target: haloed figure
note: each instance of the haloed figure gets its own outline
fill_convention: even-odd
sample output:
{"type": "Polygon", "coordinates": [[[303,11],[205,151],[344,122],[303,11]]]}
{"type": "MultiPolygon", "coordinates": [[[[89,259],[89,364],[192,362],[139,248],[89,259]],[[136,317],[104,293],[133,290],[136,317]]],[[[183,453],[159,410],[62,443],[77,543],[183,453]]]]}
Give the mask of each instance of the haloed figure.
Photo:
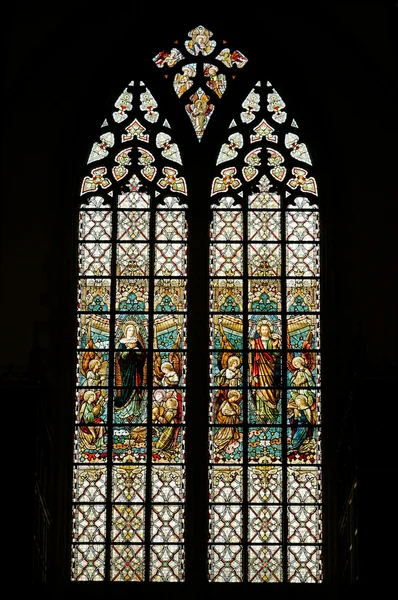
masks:
{"type": "Polygon", "coordinates": [[[239,356],[235,355],[230,355],[227,360],[227,365],[223,368],[215,376],[215,383],[221,388],[215,393],[214,406],[214,418],[217,418],[217,414],[222,404],[228,398],[228,388],[240,387],[242,383],[241,360],[239,356]]]}
{"type": "Polygon", "coordinates": [[[301,356],[297,356],[292,359],[290,368],[293,372],[290,383],[292,388],[290,398],[287,409],[291,425],[291,437],[288,441],[288,452],[300,451],[304,451],[312,442],[314,427],[316,420],[316,406],[315,381],[305,359],[301,356]]]}
{"type": "Polygon", "coordinates": [[[103,420],[101,417],[104,411],[104,399],[98,391],[89,390],[84,392],[83,392],[79,415],[81,423],[80,427],[81,437],[84,446],[88,449],[97,449],[105,448],[104,438],[106,431],[103,420]]]}
{"type": "Polygon", "coordinates": [[[143,397],[142,388],[144,384],[144,369],[146,358],[146,352],[143,347],[142,343],[139,339],[139,332],[137,324],[133,321],[128,321],[123,328],[123,335],[119,342],[118,349],[116,353],[115,366],[115,375],[116,385],[121,387],[117,389],[115,399],[115,410],[120,411],[119,416],[124,419],[130,422],[137,422],[141,418],[142,402],[143,397]]]}
{"type": "Polygon", "coordinates": [[[176,390],[167,390],[159,389],[154,392],[153,400],[152,415],[154,425],[158,427],[158,433],[159,437],[155,446],[157,450],[162,450],[169,454],[174,452],[178,442],[179,424],[180,426],[182,415],[182,401],[181,394],[176,390]]]}
{"type": "Polygon", "coordinates": [[[220,452],[224,450],[234,441],[240,439],[240,435],[237,427],[236,426],[240,421],[240,407],[241,395],[239,390],[232,389],[234,390],[229,390],[217,413],[217,422],[222,426],[217,431],[214,437],[214,442],[217,452],[220,452]]]}
{"type": "Polygon", "coordinates": [[[250,361],[250,371],[253,401],[256,414],[260,421],[264,423],[272,423],[277,419],[279,412],[278,402],[280,395],[279,389],[273,389],[279,384],[276,380],[276,373],[279,366],[279,353],[273,351],[279,349],[281,343],[279,335],[272,332],[272,328],[269,322],[263,320],[258,323],[254,337],[249,340],[252,351],[250,361]]]}
{"type": "Polygon", "coordinates": [[[160,368],[163,375],[161,382],[161,385],[166,386],[174,386],[178,384],[180,379],[174,367],[171,363],[167,361],[162,363],[160,368]]]}
{"type": "Polygon", "coordinates": [[[89,387],[94,387],[103,385],[106,378],[106,376],[100,372],[101,368],[101,362],[98,358],[94,358],[90,360],[88,365],[88,369],[86,373],[86,381],[85,385],[89,387]]]}

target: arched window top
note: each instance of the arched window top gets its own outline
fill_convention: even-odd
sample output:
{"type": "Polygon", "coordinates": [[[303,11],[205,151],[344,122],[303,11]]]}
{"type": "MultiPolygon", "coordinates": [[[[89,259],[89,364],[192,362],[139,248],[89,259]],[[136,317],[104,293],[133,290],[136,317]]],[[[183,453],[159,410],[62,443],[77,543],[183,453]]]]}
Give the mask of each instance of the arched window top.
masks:
{"type": "MultiPolygon", "coordinates": [[[[297,195],[305,193],[313,197],[318,195],[317,183],[311,169],[312,163],[309,151],[305,143],[301,141],[296,121],[288,117],[285,103],[270,82],[260,80],[243,101],[239,118],[232,120],[229,127],[231,131],[222,145],[216,161],[217,166],[222,164],[219,175],[212,180],[211,196],[233,190],[240,196],[246,184],[257,189],[261,197],[269,192],[285,190],[285,198],[289,198],[288,203],[292,203],[297,195]]],[[[274,196],[274,202],[279,202],[274,196]]]]}
{"type": "Polygon", "coordinates": [[[185,555],[192,557],[192,525],[197,510],[207,501],[205,530],[210,532],[200,559],[206,562],[209,582],[318,582],[322,581],[320,354],[320,255],[318,192],[311,154],[286,103],[268,79],[253,72],[242,78],[250,59],[224,40],[218,42],[210,29],[200,25],[151,58],[150,86],[139,77],[131,80],[115,100],[90,151],[80,190],[77,363],[72,568],[74,581],[185,581],[185,555]],[[172,107],[160,84],[151,92],[156,73],[162,75],[176,105],[172,107]],[[194,464],[208,477],[196,498],[194,464]],[[205,463],[198,466],[193,448],[207,445],[205,463]],[[193,206],[207,217],[195,220],[199,213],[187,210],[193,206]],[[194,426],[207,420],[207,429],[194,426]],[[185,135],[188,126],[196,138],[185,135]],[[235,92],[225,101],[232,84],[235,92]]]}
{"type": "Polygon", "coordinates": [[[119,194],[124,194],[124,200],[119,200],[122,206],[126,205],[127,199],[132,193],[141,194],[145,190],[150,190],[156,197],[169,191],[187,196],[186,180],[181,174],[182,160],[178,145],[173,141],[170,126],[166,118],[161,116],[161,112],[154,97],[144,82],[131,81],[116,101],[110,118],[104,120],[98,140],[93,144],[87,162],[91,171],[82,180],[80,195],[102,192],[108,199],[112,197],[116,185],[119,194]]]}

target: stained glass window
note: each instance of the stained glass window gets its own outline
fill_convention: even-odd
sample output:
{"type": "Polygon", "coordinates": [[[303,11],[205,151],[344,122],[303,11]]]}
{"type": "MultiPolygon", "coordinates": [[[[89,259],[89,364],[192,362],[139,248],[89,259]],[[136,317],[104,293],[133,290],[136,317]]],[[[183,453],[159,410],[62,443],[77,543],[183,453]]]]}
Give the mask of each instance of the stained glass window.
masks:
{"type": "Polygon", "coordinates": [[[93,146],[88,160],[90,173],[82,181],[79,227],[78,329],[73,511],[73,553],[72,580],[95,581],[109,579],[113,581],[179,581],[184,578],[185,426],[187,228],[182,196],[187,194],[186,183],[179,170],[182,163],[179,151],[151,93],[142,82],[131,82],[115,104],[115,109],[103,127],[103,132],[93,146]]]}
{"type": "Polygon", "coordinates": [[[217,41],[211,30],[199,24],[148,61],[155,75],[162,75],[196,142],[185,141],[184,132],[173,132],[158,93],[156,99],[143,81],[131,81],[115,101],[91,150],[80,190],[78,269],[78,316],[72,547],[72,581],[184,582],[187,520],[196,518],[187,503],[186,478],[192,467],[184,447],[194,433],[187,428],[186,413],[192,400],[186,390],[195,388],[195,343],[208,348],[208,395],[195,410],[208,415],[204,439],[208,452],[208,481],[199,498],[208,506],[208,545],[199,569],[206,568],[208,582],[318,583],[322,581],[322,529],[320,364],[320,224],[317,186],[310,153],[286,104],[268,79],[255,80],[245,91],[234,81],[251,59],[224,40],[217,41]],[[189,286],[196,275],[190,268],[191,255],[208,255],[208,304],[199,307],[210,323],[201,340],[188,340],[187,323],[197,318],[188,301],[189,286]],[[233,81],[236,112],[228,127],[209,130],[220,111],[233,81]],[[198,201],[211,208],[206,238],[193,235],[196,225],[190,210],[198,201]],[[214,151],[213,173],[201,168],[199,149],[208,134],[214,151]],[[194,196],[199,176],[207,178],[207,199],[194,196]],[[182,158],[188,154],[195,169],[186,175],[182,158]]]}
{"type": "Polygon", "coordinates": [[[211,196],[220,198],[214,205],[210,233],[210,341],[209,468],[210,510],[208,568],[210,582],[282,582],[309,583],[322,581],[321,510],[320,383],[320,294],[319,211],[316,203],[317,185],[308,169],[311,161],[307,147],[298,136],[296,122],[289,119],[284,102],[269,82],[259,81],[244,100],[242,108],[218,154],[219,175],[213,178],[211,196]]]}

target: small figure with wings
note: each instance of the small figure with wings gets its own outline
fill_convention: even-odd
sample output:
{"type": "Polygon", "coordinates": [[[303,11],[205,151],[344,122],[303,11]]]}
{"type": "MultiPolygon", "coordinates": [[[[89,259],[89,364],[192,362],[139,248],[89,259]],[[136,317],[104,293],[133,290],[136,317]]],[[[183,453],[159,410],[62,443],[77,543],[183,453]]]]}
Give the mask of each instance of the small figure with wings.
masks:
{"type": "Polygon", "coordinates": [[[186,105],[186,110],[191,120],[198,138],[201,139],[205,128],[206,127],[210,116],[214,109],[214,105],[209,102],[210,98],[200,90],[199,90],[190,98],[193,103],[186,105]]]}
{"type": "Polygon", "coordinates": [[[182,73],[177,73],[174,78],[173,86],[176,93],[179,98],[194,84],[192,79],[196,74],[194,66],[190,64],[182,66],[182,73]]]}
{"type": "Polygon", "coordinates": [[[241,434],[236,426],[241,422],[240,415],[240,404],[242,397],[240,390],[232,389],[227,392],[226,397],[221,404],[216,416],[217,422],[223,427],[219,427],[214,436],[214,443],[217,455],[225,451],[228,452],[230,445],[235,442],[235,444],[241,440],[241,434]]]}
{"type": "Polygon", "coordinates": [[[221,388],[217,391],[214,398],[213,418],[216,420],[221,407],[224,402],[227,402],[229,389],[241,387],[242,381],[242,374],[241,370],[242,362],[241,357],[225,333],[222,319],[219,322],[219,332],[222,349],[218,354],[218,364],[219,372],[215,374],[214,379],[216,385],[221,388]]]}
{"type": "Polygon", "coordinates": [[[106,373],[108,362],[104,360],[102,353],[95,348],[91,337],[87,343],[87,347],[82,354],[81,368],[81,372],[85,379],[83,385],[87,387],[96,387],[105,385],[106,373]]]}
{"type": "MultiPolygon", "coordinates": [[[[296,451],[305,452],[312,449],[313,443],[312,438],[314,426],[316,422],[316,405],[315,382],[312,372],[315,366],[314,353],[310,351],[312,344],[312,332],[309,331],[302,345],[301,355],[295,356],[293,351],[289,350],[287,356],[287,365],[292,374],[290,381],[291,392],[287,408],[291,426],[291,438],[288,439],[288,452],[292,453],[296,451]]],[[[291,344],[290,337],[288,334],[288,348],[291,349],[291,344]]]]}
{"type": "MultiPolygon", "coordinates": [[[[180,334],[178,334],[173,346],[168,355],[168,361],[163,361],[159,351],[154,351],[154,362],[153,366],[154,370],[154,380],[157,385],[166,387],[178,385],[182,374],[182,364],[181,353],[178,351],[180,346],[180,334]]],[[[155,342],[157,346],[159,345],[157,341],[157,335],[155,334],[156,339],[155,342]]]]}
{"type": "Polygon", "coordinates": [[[215,92],[218,97],[221,98],[226,88],[226,83],[225,76],[221,74],[218,74],[218,67],[211,64],[204,65],[204,75],[209,78],[207,85],[211,90],[215,92]]]}
{"type": "Polygon", "coordinates": [[[163,50],[153,59],[156,65],[161,69],[165,64],[170,68],[174,67],[177,62],[183,58],[180,52],[175,48],[173,48],[169,51],[163,50]]]}
{"type": "Polygon", "coordinates": [[[171,350],[168,354],[168,360],[162,360],[162,356],[158,351],[154,352],[154,375],[155,383],[161,388],[155,390],[153,396],[152,415],[154,426],[158,436],[155,446],[156,450],[165,452],[167,456],[177,452],[178,436],[182,419],[182,395],[177,387],[180,382],[182,374],[182,362],[181,355],[178,351],[180,344],[180,335],[178,335],[171,350]]]}
{"type": "Polygon", "coordinates": [[[80,434],[83,447],[90,450],[98,450],[106,448],[105,437],[106,431],[104,422],[101,416],[104,411],[104,404],[105,400],[99,390],[81,390],[80,399],[81,400],[79,413],[80,423],[80,434]]]}
{"type": "Polygon", "coordinates": [[[169,456],[177,451],[179,427],[182,416],[182,403],[181,394],[176,390],[167,390],[159,389],[154,392],[154,398],[152,412],[154,427],[157,434],[157,439],[155,445],[156,450],[165,452],[169,456]]]}
{"type": "Polygon", "coordinates": [[[117,387],[115,397],[115,413],[119,412],[119,417],[130,422],[140,422],[142,417],[143,399],[143,389],[146,384],[146,361],[147,353],[136,321],[127,321],[123,326],[123,335],[119,341],[118,348],[115,359],[115,382],[117,387]]]}

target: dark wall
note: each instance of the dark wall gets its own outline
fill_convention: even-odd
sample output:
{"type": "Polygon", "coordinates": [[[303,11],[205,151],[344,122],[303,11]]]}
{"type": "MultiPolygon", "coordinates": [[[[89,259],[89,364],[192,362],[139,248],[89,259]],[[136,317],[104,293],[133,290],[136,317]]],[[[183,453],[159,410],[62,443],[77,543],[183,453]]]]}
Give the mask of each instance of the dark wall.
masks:
{"type": "MultiPolygon", "coordinates": [[[[391,365],[394,339],[390,334],[394,321],[392,262],[395,224],[390,216],[396,202],[396,187],[392,177],[396,155],[393,131],[396,123],[395,5],[381,2],[346,5],[323,3],[322,9],[303,3],[286,11],[263,2],[253,15],[226,15],[224,9],[203,11],[216,34],[245,49],[253,60],[262,61],[276,88],[291,102],[294,115],[318,164],[320,188],[328,219],[328,266],[332,271],[333,312],[339,315],[335,325],[340,337],[351,337],[353,330],[361,329],[367,356],[378,371],[391,365]],[[383,350],[374,354],[374,347],[379,345],[383,335],[383,350]]],[[[184,11],[161,11],[152,24],[145,8],[99,9],[84,2],[62,6],[18,5],[5,30],[8,35],[4,73],[2,141],[2,252],[3,312],[14,317],[9,320],[0,363],[27,364],[34,325],[39,329],[43,348],[59,341],[48,339],[49,324],[57,320],[56,332],[66,319],[64,302],[65,284],[73,274],[71,267],[74,209],[78,183],[88,151],[97,134],[107,103],[119,93],[148,49],[154,53],[163,43],[172,42],[184,11]]]]}
{"type": "MultiPolygon", "coordinates": [[[[111,4],[105,10],[96,3],[19,4],[12,8],[7,23],[3,83],[1,249],[1,311],[4,323],[0,357],[1,368],[26,368],[31,365],[45,373],[49,399],[49,413],[55,432],[59,464],[70,455],[70,429],[64,425],[70,419],[73,378],[74,244],[78,188],[88,153],[100,127],[106,107],[114,100],[137,71],[144,70],[146,56],[152,57],[179,34],[182,15],[188,19],[183,32],[201,23],[211,29],[217,39],[223,37],[256,63],[259,75],[265,73],[290,107],[317,165],[324,230],[324,348],[325,413],[329,430],[328,457],[332,460],[350,387],[355,377],[389,380],[396,369],[396,203],[396,100],[397,84],[395,3],[295,3],[289,7],[266,2],[238,9],[212,3],[209,7],[167,6],[159,9],[111,4]]],[[[362,413],[389,420],[394,398],[371,398],[359,406],[362,413]]],[[[57,470],[57,487],[68,486],[68,469],[57,470]]],[[[18,401],[19,415],[29,417],[29,397],[18,401]]],[[[67,539],[67,529],[58,523],[61,538],[67,539]]],[[[60,516],[63,510],[62,499],[56,505],[60,516]]],[[[28,448],[24,447],[18,456],[21,461],[28,448]]],[[[19,477],[14,484],[22,489],[19,477]]]]}

